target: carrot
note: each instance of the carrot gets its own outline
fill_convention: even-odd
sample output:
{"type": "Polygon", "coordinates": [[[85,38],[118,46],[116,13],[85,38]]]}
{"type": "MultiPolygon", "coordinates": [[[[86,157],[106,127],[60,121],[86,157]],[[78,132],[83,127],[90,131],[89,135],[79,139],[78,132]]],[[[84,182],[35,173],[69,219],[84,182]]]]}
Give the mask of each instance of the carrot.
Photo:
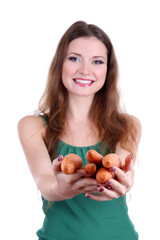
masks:
{"type": "Polygon", "coordinates": [[[86,158],[89,163],[93,163],[97,165],[97,166],[101,166],[103,158],[103,156],[96,151],[92,149],[90,149],[86,154],[86,158]]]}
{"type": "Polygon", "coordinates": [[[96,172],[97,168],[95,164],[93,163],[90,163],[86,164],[83,168],[85,171],[86,169],[86,176],[84,177],[90,177],[94,176],[94,175],[96,172]]]}
{"type": "Polygon", "coordinates": [[[107,168],[111,168],[115,166],[120,168],[122,166],[122,162],[120,157],[116,154],[114,153],[109,153],[111,154],[107,154],[103,159],[102,162],[103,166],[107,168]]]}
{"type": "Polygon", "coordinates": [[[105,168],[101,168],[97,171],[96,176],[96,180],[100,183],[104,183],[110,179],[112,179],[114,175],[113,174],[113,173],[105,168]]]}
{"type": "Polygon", "coordinates": [[[67,155],[63,158],[63,159],[61,163],[61,169],[63,173],[67,174],[71,174],[75,172],[77,170],[81,168],[83,163],[81,158],[76,154],[71,153],[67,155]]]}

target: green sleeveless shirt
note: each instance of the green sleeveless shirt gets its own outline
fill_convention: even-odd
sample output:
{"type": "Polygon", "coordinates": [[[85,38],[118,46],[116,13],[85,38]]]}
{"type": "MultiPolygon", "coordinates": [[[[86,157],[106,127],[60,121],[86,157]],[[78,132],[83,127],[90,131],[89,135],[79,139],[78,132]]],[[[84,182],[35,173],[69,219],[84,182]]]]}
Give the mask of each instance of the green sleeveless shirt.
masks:
{"type": "MultiPolygon", "coordinates": [[[[138,235],[134,228],[133,224],[130,219],[128,215],[128,210],[126,202],[126,196],[122,196],[117,199],[101,202],[85,198],[85,194],[80,194],[71,199],[49,203],[43,197],[43,209],[45,216],[43,224],[41,229],[37,231],[37,235],[39,238],[39,240],[138,240],[138,235]]],[[[84,147],[80,147],[72,146],[60,141],[58,147],[57,156],[61,154],[64,156],[70,153],[74,153],[79,155],[83,161],[84,166],[87,162],[86,157],[86,152],[90,149],[94,149],[101,153],[102,153],[102,143],[100,142],[94,146],[84,147]]],[[[105,154],[109,153],[109,149],[107,147],[105,154]]]]}

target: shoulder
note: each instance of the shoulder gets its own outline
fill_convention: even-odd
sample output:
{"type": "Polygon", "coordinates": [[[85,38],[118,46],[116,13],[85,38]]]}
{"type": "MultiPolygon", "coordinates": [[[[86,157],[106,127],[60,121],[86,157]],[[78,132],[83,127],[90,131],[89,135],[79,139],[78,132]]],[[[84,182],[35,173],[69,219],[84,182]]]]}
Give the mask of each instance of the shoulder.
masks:
{"type": "Polygon", "coordinates": [[[140,137],[141,139],[142,126],[140,120],[136,117],[132,115],[126,114],[126,116],[131,123],[132,123],[133,127],[136,131],[137,140],[139,143],[140,137]]]}
{"type": "Polygon", "coordinates": [[[141,131],[142,127],[140,120],[136,117],[132,115],[127,114],[128,118],[132,121],[137,130],[141,131]]]}
{"type": "Polygon", "coordinates": [[[37,116],[27,116],[23,117],[23,118],[19,120],[17,128],[20,139],[21,137],[25,137],[27,138],[32,136],[36,134],[36,135],[39,134],[43,137],[45,136],[46,129],[45,127],[45,123],[43,119],[41,117],[37,116]]]}

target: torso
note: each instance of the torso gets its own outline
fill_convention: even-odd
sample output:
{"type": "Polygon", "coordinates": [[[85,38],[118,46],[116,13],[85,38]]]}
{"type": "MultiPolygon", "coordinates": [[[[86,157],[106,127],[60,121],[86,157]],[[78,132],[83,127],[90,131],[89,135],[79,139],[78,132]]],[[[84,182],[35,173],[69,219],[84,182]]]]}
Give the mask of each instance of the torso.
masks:
{"type": "Polygon", "coordinates": [[[99,136],[98,132],[95,127],[94,127],[89,123],[85,123],[81,122],[79,123],[72,121],[70,121],[67,125],[66,123],[64,134],[61,138],[62,141],[74,146],[77,146],[82,147],[94,145],[98,143],[101,140],[99,136]]]}
{"type": "MultiPolygon", "coordinates": [[[[79,194],[73,198],[48,204],[50,203],[43,198],[43,208],[45,215],[44,223],[41,229],[37,233],[39,239],[45,239],[51,240],[55,239],[68,240],[70,239],[79,240],[83,239],[88,240],[92,239],[93,240],[111,240],[109,239],[116,240],[116,239],[123,240],[138,240],[138,236],[130,219],[129,219],[125,196],[121,196],[120,198],[109,201],[96,201],[86,198],[85,199],[85,194],[79,194]]],[[[87,164],[86,154],[89,149],[94,149],[103,155],[102,147],[101,143],[96,144],[96,146],[80,147],[71,146],[60,141],[57,151],[57,156],[61,154],[64,156],[70,153],[74,153],[79,155],[83,161],[83,165],[87,164]]],[[[109,149],[106,145],[106,147],[104,155],[109,153],[109,149]]]]}

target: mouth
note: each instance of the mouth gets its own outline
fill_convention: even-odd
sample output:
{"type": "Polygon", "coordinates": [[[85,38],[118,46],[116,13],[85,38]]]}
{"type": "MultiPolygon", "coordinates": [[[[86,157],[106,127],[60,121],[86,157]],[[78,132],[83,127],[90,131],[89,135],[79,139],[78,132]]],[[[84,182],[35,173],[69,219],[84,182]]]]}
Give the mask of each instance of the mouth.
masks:
{"type": "Polygon", "coordinates": [[[76,84],[83,87],[88,87],[92,85],[94,81],[90,79],[76,78],[73,79],[76,84]]]}

